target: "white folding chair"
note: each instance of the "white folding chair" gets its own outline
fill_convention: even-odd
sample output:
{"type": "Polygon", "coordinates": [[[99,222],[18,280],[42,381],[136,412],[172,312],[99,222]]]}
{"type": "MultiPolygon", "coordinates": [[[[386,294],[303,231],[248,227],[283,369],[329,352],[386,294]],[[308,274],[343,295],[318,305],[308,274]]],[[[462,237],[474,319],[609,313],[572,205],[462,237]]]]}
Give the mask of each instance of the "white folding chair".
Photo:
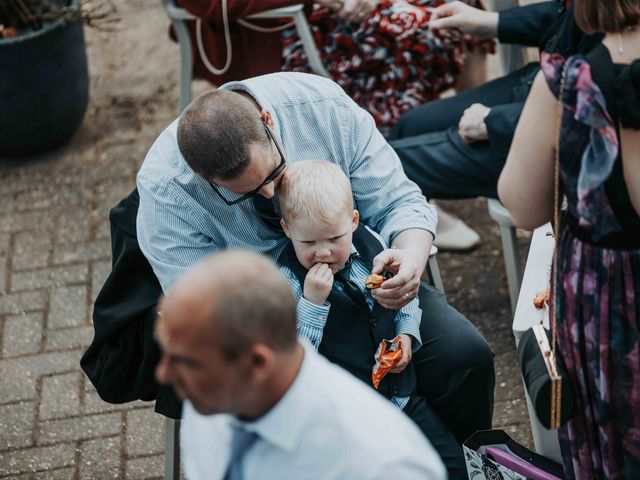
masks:
{"type": "Polygon", "coordinates": [[[519,254],[518,243],[516,233],[516,227],[509,213],[499,200],[495,199],[488,199],[487,202],[489,213],[492,219],[498,223],[500,230],[509,294],[511,308],[513,313],[515,313],[519,295],[522,276],[522,269],[519,254]]]}
{"type": "MultiPolygon", "coordinates": [[[[179,108],[181,112],[191,101],[191,84],[193,73],[192,43],[187,28],[186,21],[196,21],[197,17],[182,8],[176,6],[173,0],[162,0],[165,9],[171,21],[179,43],[180,53],[179,94],[179,108]]],[[[295,26],[299,37],[313,73],[327,77],[330,76],[323,66],[304,12],[304,7],[301,3],[289,6],[260,12],[247,17],[244,21],[240,19],[239,23],[247,28],[252,26],[245,20],[276,19],[290,19],[295,26]]]]}

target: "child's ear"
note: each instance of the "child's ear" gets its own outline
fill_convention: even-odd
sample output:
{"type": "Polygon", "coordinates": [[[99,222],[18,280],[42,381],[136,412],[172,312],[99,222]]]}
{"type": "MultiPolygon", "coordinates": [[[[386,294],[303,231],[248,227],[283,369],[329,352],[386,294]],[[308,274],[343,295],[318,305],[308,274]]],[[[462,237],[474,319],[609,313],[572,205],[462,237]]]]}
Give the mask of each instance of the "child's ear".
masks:
{"type": "Polygon", "coordinates": [[[352,222],[352,231],[354,231],[357,229],[359,222],[359,211],[355,209],[354,209],[353,213],[352,222]]]}
{"type": "Polygon", "coordinates": [[[291,238],[290,233],[289,235],[288,227],[285,220],[282,217],[280,220],[280,223],[286,236],[289,238],[291,238]]]}

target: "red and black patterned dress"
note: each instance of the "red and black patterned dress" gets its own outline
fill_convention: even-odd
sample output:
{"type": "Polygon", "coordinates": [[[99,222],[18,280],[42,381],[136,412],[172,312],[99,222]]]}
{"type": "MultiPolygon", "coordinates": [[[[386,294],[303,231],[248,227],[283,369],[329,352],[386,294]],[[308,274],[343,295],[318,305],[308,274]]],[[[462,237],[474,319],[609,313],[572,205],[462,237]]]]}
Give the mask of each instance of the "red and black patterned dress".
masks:
{"type": "MultiPolygon", "coordinates": [[[[309,22],[324,65],[331,77],[362,107],[371,113],[381,131],[386,134],[404,112],[435,98],[445,90],[453,86],[463,69],[467,57],[472,48],[478,45],[487,52],[493,52],[495,44],[491,41],[480,42],[476,39],[457,30],[443,30],[435,32],[428,29],[430,10],[446,2],[442,0],[382,0],[368,18],[361,23],[346,22],[326,8],[316,6],[309,17],[309,22]]],[[[295,29],[291,28],[283,33],[283,70],[310,72],[308,63],[295,29]]],[[[478,7],[480,2],[469,2],[478,7]]]]}

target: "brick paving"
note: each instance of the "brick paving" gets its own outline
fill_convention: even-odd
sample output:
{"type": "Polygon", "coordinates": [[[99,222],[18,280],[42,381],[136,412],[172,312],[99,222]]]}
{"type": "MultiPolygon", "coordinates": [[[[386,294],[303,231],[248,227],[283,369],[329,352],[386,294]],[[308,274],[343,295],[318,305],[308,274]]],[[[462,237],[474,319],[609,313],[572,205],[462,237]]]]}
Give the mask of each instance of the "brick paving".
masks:
{"type": "MultiPolygon", "coordinates": [[[[93,336],[90,307],[110,269],[108,210],[135,186],[135,174],[154,138],[176,116],[177,47],[167,40],[166,21],[158,0],[116,1],[123,18],[121,32],[105,33],[86,30],[91,77],[91,103],[81,128],[67,145],[52,153],[33,158],[0,160],[0,477],[24,480],[51,479],[145,479],[163,476],[163,422],[149,403],[137,402],[125,405],[112,405],[102,402],[80,369],[79,358],[93,336]]],[[[483,236],[482,246],[468,255],[441,254],[439,260],[450,302],[477,324],[496,352],[497,377],[495,423],[526,444],[531,442],[526,409],[514,357],[510,313],[497,227],[489,220],[483,200],[446,203],[470,222],[483,236]]]]}

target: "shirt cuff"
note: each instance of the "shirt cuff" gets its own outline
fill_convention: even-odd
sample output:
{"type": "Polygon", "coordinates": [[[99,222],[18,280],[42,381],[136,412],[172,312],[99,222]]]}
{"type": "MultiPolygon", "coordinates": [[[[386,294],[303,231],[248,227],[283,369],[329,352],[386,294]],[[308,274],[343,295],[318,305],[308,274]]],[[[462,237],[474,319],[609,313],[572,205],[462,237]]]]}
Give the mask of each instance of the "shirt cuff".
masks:
{"type": "Polygon", "coordinates": [[[397,314],[395,319],[396,335],[404,334],[412,336],[412,352],[416,352],[422,345],[421,341],[421,337],[419,329],[421,320],[421,310],[409,312],[405,312],[401,309],[397,314]]]}
{"type": "Polygon", "coordinates": [[[312,345],[317,351],[322,340],[324,326],[326,325],[330,307],[330,303],[325,301],[323,305],[319,306],[301,297],[298,302],[297,311],[297,327],[298,335],[309,340],[312,345]]]}

